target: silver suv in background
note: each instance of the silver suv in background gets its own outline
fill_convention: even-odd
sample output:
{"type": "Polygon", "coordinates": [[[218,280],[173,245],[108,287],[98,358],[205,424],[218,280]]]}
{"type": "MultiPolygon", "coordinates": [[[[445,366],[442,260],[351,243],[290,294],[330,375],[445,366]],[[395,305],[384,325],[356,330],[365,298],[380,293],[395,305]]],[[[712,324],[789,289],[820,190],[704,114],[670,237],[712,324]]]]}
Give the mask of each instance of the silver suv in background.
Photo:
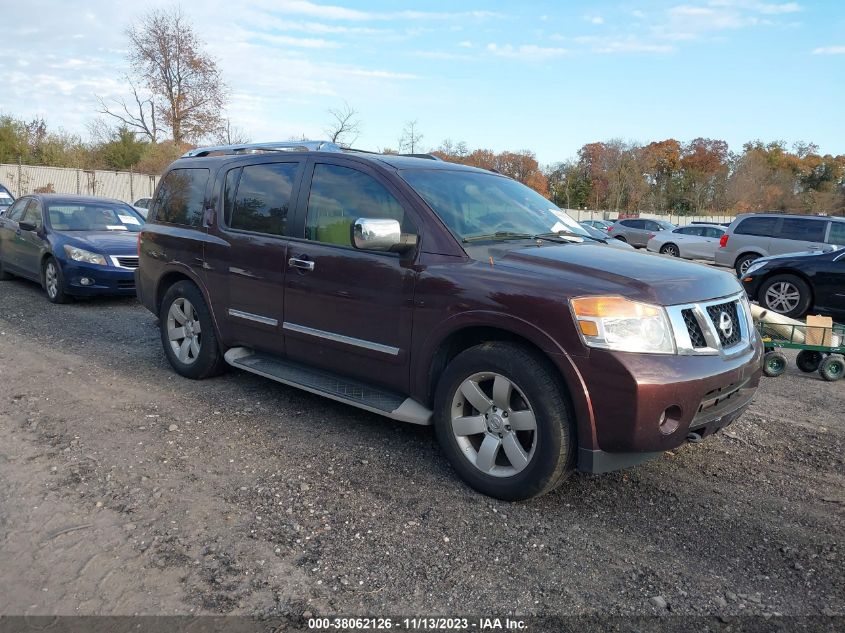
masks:
{"type": "Polygon", "coordinates": [[[733,267],[740,276],[744,275],[753,261],[761,257],[808,251],[824,252],[845,244],[845,218],[831,218],[820,216],[804,216],[774,213],[757,213],[737,215],[720,241],[720,247],[716,250],[715,263],[720,266],[733,267]]]}
{"type": "Polygon", "coordinates": [[[628,243],[633,246],[638,248],[642,248],[646,247],[648,240],[652,238],[657,232],[675,229],[676,225],[666,221],[640,218],[629,218],[616,221],[608,230],[608,235],[615,238],[628,243]]]}

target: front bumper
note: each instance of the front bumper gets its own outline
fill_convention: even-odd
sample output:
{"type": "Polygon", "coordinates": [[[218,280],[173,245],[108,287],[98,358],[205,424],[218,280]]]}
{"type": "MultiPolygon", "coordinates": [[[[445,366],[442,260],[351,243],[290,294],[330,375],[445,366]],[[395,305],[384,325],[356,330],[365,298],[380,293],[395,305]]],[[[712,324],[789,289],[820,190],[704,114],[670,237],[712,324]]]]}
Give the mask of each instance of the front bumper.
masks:
{"type": "Polygon", "coordinates": [[[762,347],[755,337],[750,348],[736,357],[635,354],[593,350],[588,357],[573,358],[587,388],[590,407],[593,413],[596,446],[581,445],[578,468],[587,472],[605,472],[639,463],[683,444],[692,432],[704,438],[736,420],[752,401],[760,380],[762,369],[762,347]]]}
{"type": "Polygon", "coordinates": [[[77,296],[113,295],[124,296],[135,296],[135,284],[134,271],[130,269],[124,269],[108,266],[89,265],[76,262],[65,262],[62,267],[65,284],[65,293],[77,296]],[[87,285],[82,283],[83,278],[93,281],[87,285]]]}
{"type": "Polygon", "coordinates": [[[747,295],[750,300],[758,300],[758,292],[763,280],[763,275],[751,274],[753,275],[745,275],[740,281],[747,295]]]}

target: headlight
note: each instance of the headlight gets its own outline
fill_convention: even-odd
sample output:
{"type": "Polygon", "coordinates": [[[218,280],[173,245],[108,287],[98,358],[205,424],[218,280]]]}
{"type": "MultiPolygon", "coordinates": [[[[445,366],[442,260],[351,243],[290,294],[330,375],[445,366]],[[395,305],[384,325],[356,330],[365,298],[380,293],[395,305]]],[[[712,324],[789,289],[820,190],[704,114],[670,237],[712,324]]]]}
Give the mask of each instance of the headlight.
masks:
{"type": "Polygon", "coordinates": [[[72,260],[85,263],[101,265],[105,266],[107,263],[104,256],[76,247],[69,245],[64,245],[64,249],[67,256],[72,260]]]}
{"type": "Polygon", "coordinates": [[[665,311],[662,307],[630,300],[616,296],[605,296],[601,297],[585,297],[569,300],[582,338],[587,346],[621,351],[651,353],[672,354],[676,352],[673,334],[665,311]]]}
{"type": "Polygon", "coordinates": [[[748,268],[745,273],[745,275],[747,275],[756,271],[762,268],[766,265],[767,262],[755,262],[757,263],[752,263],[748,268]]]}

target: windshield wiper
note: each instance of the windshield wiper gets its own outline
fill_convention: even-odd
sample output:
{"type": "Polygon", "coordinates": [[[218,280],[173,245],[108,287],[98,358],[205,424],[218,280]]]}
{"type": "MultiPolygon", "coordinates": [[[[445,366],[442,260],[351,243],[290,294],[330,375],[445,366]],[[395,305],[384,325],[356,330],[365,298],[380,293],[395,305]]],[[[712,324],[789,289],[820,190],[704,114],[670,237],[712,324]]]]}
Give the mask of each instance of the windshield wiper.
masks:
{"type": "Polygon", "coordinates": [[[461,240],[465,243],[476,241],[489,240],[525,239],[534,239],[535,236],[529,233],[521,233],[506,231],[494,232],[496,233],[473,235],[465,237],[461,240]]]}
{"type": "MultiPolygon", "coordinates": [[[[533,235],[535,236],[531,236],[537,239],[547,239],[555,237],[559,237],[568,236],[591,240],[602,243],[607,243],[607,241],[590,235],[583,234],[567,231],[555,231],[546,233],[533,235]]],[[[568,239],[563,241],[570,243],[568,239]]]]}

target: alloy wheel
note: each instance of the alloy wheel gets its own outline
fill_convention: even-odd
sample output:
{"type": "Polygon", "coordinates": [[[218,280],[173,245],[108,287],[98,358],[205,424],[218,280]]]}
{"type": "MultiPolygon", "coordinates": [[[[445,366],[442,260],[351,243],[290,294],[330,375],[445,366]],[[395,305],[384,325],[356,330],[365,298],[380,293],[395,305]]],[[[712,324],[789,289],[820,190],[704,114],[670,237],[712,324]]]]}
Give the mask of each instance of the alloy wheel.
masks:
{"type": "Polygon", "coordinates": [[[463,381],[453,396],[451,410],[451,430],[462,454],[475,468],[488,475],[496,477],[510,477],[524,470],[533,457],[537,442],[537,422],[533,408],[519,387],[505,376],[491,372],[475,373],[463,381]]]}
{"type": "Polygon", "coordinates": [[[59,280],[58,271],[54,262],[53,261],[49,261],[46,266],[45,271],[45,280],[46,292],[51,299],[55,299],[58,293],[59,285],[59,280]]]}
{"type": "Polygon", "coordinates": [[[187,364],[192,364],[197,360],[201,347],[201,327],[198,314],[190,301],[183,297],[179,297],[173,301],[168,311],[166,326],[168,338],[173,352],[180,362],[187,364]]]}
{"type": "Polygon", "coordinates": [[[800,292],[798,288],[790,282],[784,281],[780,281],[771,285],[767,290],[765,294],[765,304],[770,309],[780,313],[786,313],[790,312],[796,308],[800,301],[800,292]]]}

